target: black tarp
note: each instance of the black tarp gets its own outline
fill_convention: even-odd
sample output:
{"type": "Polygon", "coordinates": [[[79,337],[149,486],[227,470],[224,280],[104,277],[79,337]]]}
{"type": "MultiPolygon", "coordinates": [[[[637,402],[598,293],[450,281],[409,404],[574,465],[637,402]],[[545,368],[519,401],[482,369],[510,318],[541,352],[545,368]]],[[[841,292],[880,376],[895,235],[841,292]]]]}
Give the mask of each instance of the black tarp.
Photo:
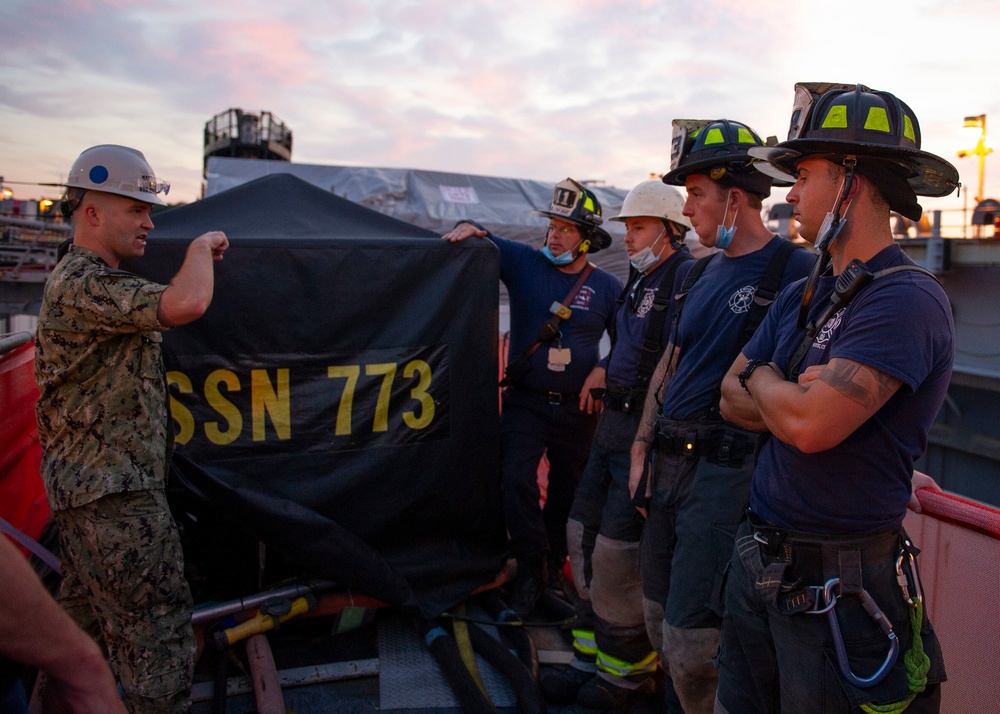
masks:
{"type": "Polygon", "coordinates": [[[216,268],[215,298],[206,314],[197,322],[165,333],[163,345],[177,438],[175,473],[191,492],[206,497],[228,525],[261,540],[309,576],[326,578],[383,601],[434,616],[497,574],[505,548],[498,470],[497,326],[499,261],[496,249],[486,240],[451,245],[432,233],[347,201],[290,175],[275,174],[156,216],[145,257],[125,267],[160,282],[168,282],[179,267],[190,239],[208,230],[224,230],[232,245],[216,268]]]}

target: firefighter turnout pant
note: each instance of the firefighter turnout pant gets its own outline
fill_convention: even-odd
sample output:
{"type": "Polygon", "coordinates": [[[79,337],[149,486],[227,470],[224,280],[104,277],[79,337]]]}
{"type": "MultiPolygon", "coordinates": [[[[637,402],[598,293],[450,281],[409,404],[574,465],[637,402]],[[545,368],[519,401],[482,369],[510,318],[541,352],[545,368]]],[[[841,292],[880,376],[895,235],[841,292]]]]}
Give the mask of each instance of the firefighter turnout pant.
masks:
{"type": "Polygon", "coordinates": [[[571,568],[578,595],[578,622],[593,622],[592,633],[581,627],[574,631],[574,647],[578,658],[596,662],[598,670],[611,677],[640,677],[656,671],[658,658],[646,632],[639,565],[640,541],[644,521],[632,503],[628,485],[631,447],[640,416],[641,404],[636,411],[607,408],[602,412],[588,461],[569,515],[567,537],[571,568]]]}

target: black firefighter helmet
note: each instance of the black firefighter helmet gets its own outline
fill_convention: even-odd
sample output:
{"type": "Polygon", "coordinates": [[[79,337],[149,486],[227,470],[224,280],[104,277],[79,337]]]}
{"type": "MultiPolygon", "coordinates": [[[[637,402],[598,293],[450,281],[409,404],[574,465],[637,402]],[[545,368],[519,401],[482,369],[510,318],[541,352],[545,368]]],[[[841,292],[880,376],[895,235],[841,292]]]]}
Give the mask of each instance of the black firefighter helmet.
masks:
{"type": "Polygon", "coordinates": [[[918,121],[910,107],[890,93],[871,89],[861,84],[797,83],[788,139],[774,146],[751,149],[751,155],[762,160],[756,167],[770,175],[794,180],[797,164],[802,158],[817,157],[840,163],[849,158],[854,160],[857,172],[865,176],[879,188],[892,210],[912,220],[919,220],[922,212],[915,196],[945,197],[960,185],[958,172],[948,161],[920,149],[921,138],[918,121]]]}
{"type": "Polygon", "coordinates": [[[593,192],[575,180],[568,178],[555,185],[552,198],[548,210],[539,210],[538,213],[553,218],[561,219],[574,224],[579,228],[583,239],[579,249],[581,253],[594,253],[609,246],[612,241],[611,235],[599,225],[603,222],[601,205],[593,192]]]}

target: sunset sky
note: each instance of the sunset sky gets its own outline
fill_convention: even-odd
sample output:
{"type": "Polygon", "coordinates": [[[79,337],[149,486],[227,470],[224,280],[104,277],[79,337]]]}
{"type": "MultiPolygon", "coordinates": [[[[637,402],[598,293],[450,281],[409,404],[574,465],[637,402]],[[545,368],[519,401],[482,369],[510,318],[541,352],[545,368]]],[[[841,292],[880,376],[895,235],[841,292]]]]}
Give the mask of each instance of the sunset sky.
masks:
{"type": "MultiPolygon", "coordinates": [[[[993,128],[986,142],[1000,130],[1000,41],[1000,7],[988,0],[843,0],[839,3],[714,0],[708,2],[565,0],[534,1],[281,0],[214,3],[178,0],[144,3],[92,0],[4,0],[0,7],[0,174],[8,181],[58,182],[83,148],[100,143],[121,143],[143,150],[159,177],[172,183],[169,202],[194,200],[201,193],[202,131],[206,120],[230,107],[271,111],[294,131],[294,162],[427,169],[556,181],[569,175],[627,188],[668,166],[671,118],[731,118],[747,122],[761,134],[785,137],[795,81],[859,82],[893,92],[914,109],[921,124],[924,147],[958,166],[972,206],[978,183],[976,158],[958,159],[957,150],[974,148],[977,136],[962,126],[965,115],[987,114],[993,128]]],[[[1000,198],[1000,152],[986,160],[986,196],[1000,198]]],[[[11,184],[21,199],[57,195],[59,190],[11,184]]],[[[924,200],[925,208],[961,208],[965,200],[964,196],[924,200]]]]}

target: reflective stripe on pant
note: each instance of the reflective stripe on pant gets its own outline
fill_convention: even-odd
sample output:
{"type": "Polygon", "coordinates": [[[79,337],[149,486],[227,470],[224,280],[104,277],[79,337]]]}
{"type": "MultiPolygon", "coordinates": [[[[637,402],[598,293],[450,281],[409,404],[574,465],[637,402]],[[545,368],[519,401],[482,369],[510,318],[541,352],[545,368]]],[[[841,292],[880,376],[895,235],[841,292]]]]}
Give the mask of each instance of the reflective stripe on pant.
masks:
{"type": "Polygon", "coordinates": [[[594,615],[594,627],[599,663],[604,656],[609,673],[634,669],[636,673],[649,671],[649,661],[655,667],[657,658],[647,637],[642,607],[641,579],[639,575],[639,543],[643,521],[632,504],[628,486],[631,447],[639,415],[606,410],[601,415],[588,463],[577,491],[567,528],[571,566],[579,595],[589,599],[594,615]]]}

